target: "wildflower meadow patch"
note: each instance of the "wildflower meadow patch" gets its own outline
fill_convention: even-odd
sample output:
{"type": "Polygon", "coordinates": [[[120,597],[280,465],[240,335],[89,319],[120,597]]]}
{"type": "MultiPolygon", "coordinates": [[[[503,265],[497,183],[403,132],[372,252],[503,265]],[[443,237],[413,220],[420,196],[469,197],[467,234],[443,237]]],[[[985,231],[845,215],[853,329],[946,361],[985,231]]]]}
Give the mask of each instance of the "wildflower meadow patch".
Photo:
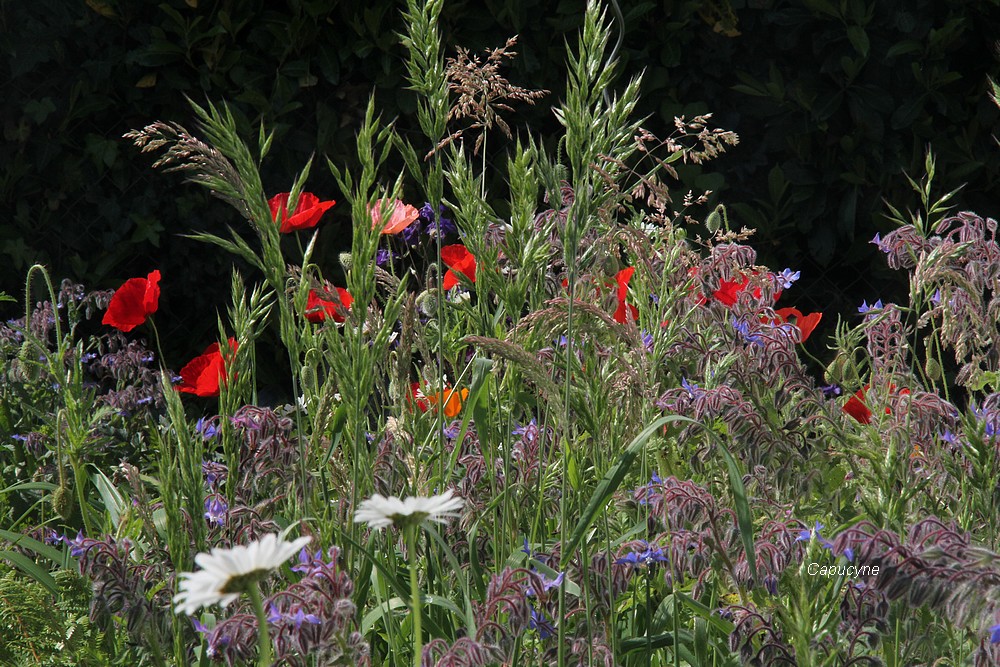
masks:
{"type": "Polygon", "coordinates": [[[240,137],[226,104],[195,105],[196,131],[160,120],[125,135],[159,169],[178,172],[235,208],[228,237],[191,229],[186,235],[235,257],[229,303],[219,304],[215,340],[193,340],[176,373],[161,356],[157,304],[172,289],[172,276],[155,268],[104,293],[52,279],[40,265],[28,271],[23,316],[0,325],[0,429],[4,450],[0,514],[0,665],[366,665],[461,666],[988,665],[1000,661],[1000,328],[1000,248],[995,220],[950,209],[955,192],[937,196],[930,152],[922,179],[910,179],[924,209],[904,215],[887,206],[893,229],[873,239],[872,256],[909,277],[909,303],[865,303],[847,320],[805,309],[796,293],[800,270],[759,266],[750,229],[734,229],[725,210],[703,211],[704,193],[676,194],[674,163],[707,161],[739,143],[736,134],[712,127],[710,116],[677,119],[669,137],[660,140],[632,116],[641,79],[620,82],[609,17],[591,1],[578,43],[570,48],[566,89],[556,94],[516,86],[499,75],[517,40],[478,58],[464,49],[446,60],[437,26],[441,1],[408,0],[402,45],[422,136],[400,136],[370,101],[357,137],[358,173],[326,161],[340,191],[308,192],[312,161],[286,183],[266,189],[257,167],[276,147],[266,127],[254,138],[240,137]],[[550,104],[563,129],[553,147],[516,124],[517,107],[540,100],[550,104]],[[338,233],[323,215],[334,206],[350,211],[350,253],[318,257],[318,235],[338,233]],[[266,354],[286,362],[288,403],[270,405],[256,363],[266,354]],[[498,130],[512,142],[505,163],[486,164],[485,148],[498,130]],[[487,192],[485,169],[505,169],[507,190],[487,192]],[[390,154],[401,158],[403,173],[387,173],[390,154]]]}

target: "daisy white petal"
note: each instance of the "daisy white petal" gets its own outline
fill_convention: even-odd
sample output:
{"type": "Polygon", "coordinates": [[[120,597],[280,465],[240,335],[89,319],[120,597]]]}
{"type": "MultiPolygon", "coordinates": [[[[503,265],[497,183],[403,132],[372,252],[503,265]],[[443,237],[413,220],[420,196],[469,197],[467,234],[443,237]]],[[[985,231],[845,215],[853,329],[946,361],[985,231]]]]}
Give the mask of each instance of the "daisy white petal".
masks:
{"type": "Polygon", "coordinates": [[[250,582],[261,579],[296,554],[312,540],[308,535],[286,543],[275,534],[267,534],[261,540],[227,549],[213,548],[210,553],[198,553],[194,562],[202,568],[198,572],[181,572],[178,593],[174,597],[175,613],[192,615],[200,608],[217,603],[224,607],[236,600],[250,582]]]}
{"type": "Polygon", "coordinates": [[[464,502],[462,498],[453,497],[453,489],[447,489],[445,493],[429,497],[413,496],[403,499],[392,496],[387,498],[377,493],[361,503],[355,514],[354,523],[367,523],[372,529],[380,529],[394,524],[400,526],[416,523],[421,524],[428,522],[447,523],[448,519],[458,517],[464,502]]]}

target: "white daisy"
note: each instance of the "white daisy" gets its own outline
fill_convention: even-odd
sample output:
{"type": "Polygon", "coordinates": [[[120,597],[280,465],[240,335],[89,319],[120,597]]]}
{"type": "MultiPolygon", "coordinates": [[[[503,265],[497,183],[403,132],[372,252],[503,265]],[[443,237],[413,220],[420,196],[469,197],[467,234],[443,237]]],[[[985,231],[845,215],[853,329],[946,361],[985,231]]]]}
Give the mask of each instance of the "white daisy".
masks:
{"type": "Polygon", "coordinates": [[[276,534],[267,534],[261,540],[227,549],[213,548],[211,553],[199,553],[194,560],[202,569],[196,572],[185,572],[180,574],[179,592],[174,597],[175,613],[193,615],[199,608],[217,603],[224,607],[236,600],[249,584],[262,578],[300,551],[312,538],[308,536],[301,537],[291,542],[285,542],[276,534]]]}
{"type": "Polygon", "coordinates": [[[414,496],[403,499],[392,496],[387,498],[377,494],[362,502],[355,514],[354,523],[367,523],[372,529],[380,529],[393,524],[400,525],[411,523],[421,524],[427,521],[446,523],[447,519],[459,516],[458,512],[463,506],[464,502],[462,498],[453,497],[453,489],[448,489],[445,493],[429,497],[414,496]]]}

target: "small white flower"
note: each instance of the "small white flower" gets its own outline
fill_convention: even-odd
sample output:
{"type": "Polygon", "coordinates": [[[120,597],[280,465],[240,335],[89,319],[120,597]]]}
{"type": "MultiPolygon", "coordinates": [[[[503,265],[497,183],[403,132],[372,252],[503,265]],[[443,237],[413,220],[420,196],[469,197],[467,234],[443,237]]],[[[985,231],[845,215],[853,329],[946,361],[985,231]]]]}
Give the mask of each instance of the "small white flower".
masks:
{"type": "Polygon", "coordinates": [[[354,523],[367,523],[372,529],[380,529],[393,524],[402,525],[409,523],[423,523],[427,521],[446,523],[447,519],[457,517],[464,503],[463,499],[453,497],[453,489],[448,489],[445,493],[429,497],[414,496],[403,499],[392,496],[387,498],[377,494],[362,502],[355,514],[354,523]]]}
{"type": "Polygon", "coordinates": [[[199,553],[194,560],[202,569],[196,572],[185,572],[180,574],[179,592],[174,597],[175,613],[193,615],[199,608],[217,603],[225,607],[238,598],[249,583],[259,580],[281,565],[311,541],[311,537],[305,536],[287,543],[276,534],[267,534],[261,540],[227,549],[213,548],[210,553],[199,553]]]}

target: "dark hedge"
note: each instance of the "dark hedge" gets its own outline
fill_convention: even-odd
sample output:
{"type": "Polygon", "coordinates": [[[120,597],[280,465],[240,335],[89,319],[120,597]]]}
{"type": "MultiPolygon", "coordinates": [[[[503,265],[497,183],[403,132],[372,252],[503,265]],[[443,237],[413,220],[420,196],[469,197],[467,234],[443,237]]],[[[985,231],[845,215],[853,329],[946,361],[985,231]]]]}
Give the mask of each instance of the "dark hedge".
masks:
{"type": "MultiPolygon", "coordinates": [[[[228,102],[251,138],[261,122],[278,130],[263,176],[270,192],[284,191],[313,152],[350,165],[354,134],[368,97],[373,91],[384,117],[406,134],[415,131],[414,96],[405,87],[397,33],[403,29],[398,2],[171,0],[167,2],[34,0],[0,3],[3,142],[0,146],[0,289],[17,295],[27,266],[36,260],[90,287],[109,287],[158,267],[164,273],[160,323],[168,363],[176,367],[215,336],[215,313],[227,299],[230,259],[179,235],[201,229],[217,233],[241,221],[232,210],[171,174],[158,174],[120,135],[155,120],[175,121],[195,130],[186,95],[198,102],[228,102]]],[[[714,112],[716,125],[739,132],[742,145],[706,167],[685,167],[677,190],[710,189],[728,206],[732,224],[754,226],[762,263],[803,271],[793,299],[804,310],[849,313],[863,299],[892,298],[902,287],[866,239],[885,230],[883,198],[904,209],[918,204],[902,172],[919,177],[927,147],[937,154],[939,193],[968,183],[957,199],[958,206],[996,217],[1000,149],[991,137],[999,112],[987,97],[987,77],[1000,75],[994,42],[1000,35],[1000,0],[801,0],[663,1],[626,4],[621,72],[645,71],[643,113],[654,133],[668,135],[674,115],[714,112]]],[[[583,13],[583,1],[446,1],[442,29],[450,55],[457,44],[476,50],[498,46],[516,32],[519,56],[507,76],[516,84],[555,91],[536,106],[519,108],[509,120],[522,131],[551,136],[556,127],[550,111],[564,85],[565,39],[574,41],[583,13]]],[[[349,236],[343,209],[335,208],[323,224],[320,261],[332,276],[339,270],[335,258],[349,236]]],[[[329,175],[318,163],[307,186],[323,198],[340,198],[329,175]]],[[[405,196],[419,205],[422,185],[408,182],[405,196]]],[[[505,144],[491,139],[491,157],[503,153],[505,144]]],[[[502,171],[496,170],[495,186],[503,188],[502,171]]]]}

